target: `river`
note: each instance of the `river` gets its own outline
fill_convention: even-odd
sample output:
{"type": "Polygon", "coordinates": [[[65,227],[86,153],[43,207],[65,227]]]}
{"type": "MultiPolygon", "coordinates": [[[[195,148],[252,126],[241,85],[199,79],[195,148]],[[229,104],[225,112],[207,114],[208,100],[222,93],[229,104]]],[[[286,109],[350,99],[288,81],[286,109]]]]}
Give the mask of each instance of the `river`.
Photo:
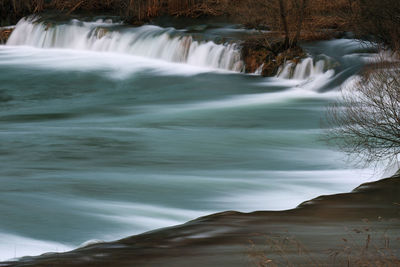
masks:
{"type": "Polygon", "coordinates": [[[340,96],[339,88],[360,71],[370,54],[362,45],[350,38],[303,44],[309,56],[291,72],[287,66],[277,77],[266,78],[255,74],[244,74],[239,48],[233,41],[239,34],[252,34],[234,25],[205,25],[173,27],[150,25],[130,27],[114,20],[97,18],[93,20],[75,20],[60,22],[35,22],[30,19],[21,20],[6,45],[0,47],[0,260],[53,251],[62,252],[75,248],[90,240],[114,240],[142,232],[185,222],[207,214],[228,210],[248,211],[288,209],[319,195],[349,191],[359,184],[371,180],[371,171],[353,167],[342,152],[322,141],[324,135],[323,122],[327,106],[340,96]]]}

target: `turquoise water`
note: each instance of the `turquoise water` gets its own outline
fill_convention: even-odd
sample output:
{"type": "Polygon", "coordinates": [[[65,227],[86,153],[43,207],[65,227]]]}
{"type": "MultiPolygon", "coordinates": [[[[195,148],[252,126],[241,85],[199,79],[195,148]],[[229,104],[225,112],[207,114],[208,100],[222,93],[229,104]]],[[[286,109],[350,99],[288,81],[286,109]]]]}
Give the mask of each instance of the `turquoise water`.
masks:
{"type": "MultiPolygon", "coordinates": [[[[301,202],[319,195],[347,191],[368,179],[368,171],[356,169],[345,161],[345,155],[321,141],[323,134],[321,125],[327,105],[339,96],[338,87],[361,69],[366,56],[355,41],[343,39],[305,45],[311,56],[329,61],[322,71],[301,80],[263,77],[235,72],[214,64],[210,65],[201,58],[180,62],[157,53],[140,56],[141,51],[126,52],[109,49],[94,49],[90,46],[60,46],[26,41],[0,47],[0,259],[72,249],[89,240],[113,240],[157,228],[178,224],[203,215],[228,210],[251,211],[265,209],[277,210],[293,208],[301,202]]],[[[200,57],[216,55],[202,50],[200,57]]],[[[235,52],[235,48],[229,48],[223,56],[235,52]]],[[[154,42],[170,42],[156,38],[159,34],[154,37],[154,42]]],[[[138,29],[123,29],[134,32],[138,29]]]]}

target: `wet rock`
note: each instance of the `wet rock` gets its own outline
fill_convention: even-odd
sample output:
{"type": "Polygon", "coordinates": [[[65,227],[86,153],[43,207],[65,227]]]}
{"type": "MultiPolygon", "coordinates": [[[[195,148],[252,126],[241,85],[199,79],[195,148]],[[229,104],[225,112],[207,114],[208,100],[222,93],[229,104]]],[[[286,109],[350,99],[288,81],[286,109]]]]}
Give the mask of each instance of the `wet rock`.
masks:
{"type": "Polygon", "coordinates": [[[15,28],[10,28],[6,27],[8,28],[0,28],[0,44],[5,44],[10,36],[14,29],[15,28]]]}
{"type": "Polygon", "coordinates": [[[95,30],[95,34],[98,40],[99,39],[100,39],[104,37],[108,34],[108,29],[104,28],[98,28],[95,30]]]}
{"type": "Polygon", "coordinates": [[[281,39],[271,39],[261,36],[262,37],[250,38],[243,43],[242,48],[242,56],[246,65],[245,70],[246,73],[254,73],[258,70],[262,76],[272,76],[276,75],[279,69],[285,62],[290,61],[294,62],[296,65],[306,55],[302,48],[297,46],[287,49],[281,39]]]}

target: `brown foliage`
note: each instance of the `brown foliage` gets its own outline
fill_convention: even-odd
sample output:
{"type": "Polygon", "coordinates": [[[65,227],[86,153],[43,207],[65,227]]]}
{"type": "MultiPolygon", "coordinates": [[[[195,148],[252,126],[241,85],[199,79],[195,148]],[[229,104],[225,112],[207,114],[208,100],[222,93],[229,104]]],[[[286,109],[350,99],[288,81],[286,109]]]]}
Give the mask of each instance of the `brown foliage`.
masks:
{"type": "Polygon", "coordinates": [[[1,24],[12,24],[22,17],[34,13],[40,12],[46,9],[54,9],[70,14],[75,11],[110,11],[117,15],[122,16],[131,21],[144,21],[150,18],[164,14],[179,16],[197,17],[207,15],[215,16],[224,14],[229,3],[228,0],[47,0],[0,0],[0,14],[2,19],[1,24]]]}
{"type": "Polygon", "coordinates": [[[186,16],[190,17],[195,18],[202,16],[219,16],[224,14],[228,11],[229,4],[228,0],[201,0],[203,1],[195,0],[168,0],[168,13],[171,15],[182,16],[186,16]]]}
{"type": "Polygon", "coordinates": [[[296,43],[296,39],[301,40],[308,40],[327,39],[333,36],[335,30],[342,30],[348,28],[349,14],[348,8],[349,4],[348,0],[339,0],[335,1],[325,0],[309,0],[305,1],[299,0],[232,0],[231,14],[247,27],[263,29],[267,28],[276,34],[285,35],[285,27],[281,17],[282,15],[280,4],[283,4],[284,10],[283,14],[286,18],[287,30],[289,33],[289,37],[292,42],[296,43]]]}

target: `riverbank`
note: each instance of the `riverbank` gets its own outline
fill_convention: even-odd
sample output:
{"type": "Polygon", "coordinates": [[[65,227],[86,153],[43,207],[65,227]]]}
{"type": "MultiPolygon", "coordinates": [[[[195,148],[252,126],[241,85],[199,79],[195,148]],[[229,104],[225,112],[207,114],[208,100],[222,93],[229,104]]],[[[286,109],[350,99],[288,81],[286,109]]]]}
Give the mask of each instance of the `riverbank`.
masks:
{"type": "Polygon", "coordinates": [[[272,265],[289,263],[295,266],[349,266],[359,266],[372,263],[376,266],[398,266],[400,262],[399,254],[400,220],[400,175],[394,175],[393,177],[370,183],[362,184],[351,192],[347,193],[319,197],[303,203],[293,210],[270,212],[272,211],[261,211],[250,213],[242,213],[230,211],[203,217],[178,226],[161,229],[113,242],[93,244],[67,253],[53,253],[35,257],[25,257],[16,262],[2,262],[0,266],[9,267],[51,266],[55,267],[74,266],[223,266],[255,266],[268,263],[272,265]]]}

